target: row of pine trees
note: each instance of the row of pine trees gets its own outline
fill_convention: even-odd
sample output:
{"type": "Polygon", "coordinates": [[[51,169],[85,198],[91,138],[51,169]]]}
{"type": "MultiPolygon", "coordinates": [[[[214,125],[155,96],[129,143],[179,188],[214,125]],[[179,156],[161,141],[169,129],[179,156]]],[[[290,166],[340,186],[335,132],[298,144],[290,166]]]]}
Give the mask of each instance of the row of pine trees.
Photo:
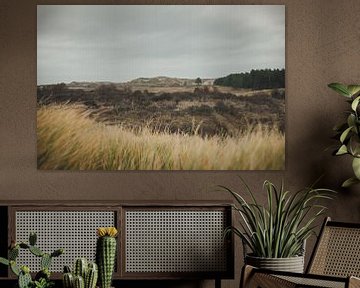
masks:
{"type": "Polygon", "coordinates": [[[219,78],[214,81],[214,85],[235,87],[238,88],[245,88],[257,90],[264,89],[285,88],[285,69],[261,69],[259,70],[251,70],[250,72],[231,74],[225,77],[219,78]]]}

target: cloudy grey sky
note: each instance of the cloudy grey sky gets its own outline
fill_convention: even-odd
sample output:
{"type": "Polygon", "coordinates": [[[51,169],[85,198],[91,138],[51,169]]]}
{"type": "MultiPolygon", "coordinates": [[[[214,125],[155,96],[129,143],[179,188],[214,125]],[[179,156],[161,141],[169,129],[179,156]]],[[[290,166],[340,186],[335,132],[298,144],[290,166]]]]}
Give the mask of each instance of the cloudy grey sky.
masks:
{"type": "Polygon", "coordinates": [[[285,67],[285,5],[245,5],[225,6],[195,5],[188,6],[172,5],[165,6],[157,5],[106,5],[102,6],[64,5],[38,5],[37,12],[37,84],[45,84],[76,81],[106,81],[121,82],[141,77],[165,76],[191,78],[217,78],[231,73],[248,71],[252,69],[285,67]]]}

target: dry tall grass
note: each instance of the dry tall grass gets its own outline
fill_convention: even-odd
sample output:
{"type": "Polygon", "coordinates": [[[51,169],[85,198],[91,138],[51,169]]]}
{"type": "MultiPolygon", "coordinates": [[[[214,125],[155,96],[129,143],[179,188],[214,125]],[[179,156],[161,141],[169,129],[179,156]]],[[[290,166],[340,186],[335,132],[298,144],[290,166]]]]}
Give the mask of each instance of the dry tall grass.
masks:
{"type": "Polygon", "coordinates": [[[285,147],[285,136],[278,131],[256,127],[236,137],[219,137],[203,138],[197,135],[172,134],[160,131],[156,132],[144,127],[139,131],[132,131],[120,126],[113,126],[98,122],[89,116],[89,112],[83,106],[69,105],[52,105],[40,107],[37,112],[37,129],[38,169],[47,169],[92,170],[158,170],[162,169],[181,170],[245,170],[284,169],[285,147]]]}

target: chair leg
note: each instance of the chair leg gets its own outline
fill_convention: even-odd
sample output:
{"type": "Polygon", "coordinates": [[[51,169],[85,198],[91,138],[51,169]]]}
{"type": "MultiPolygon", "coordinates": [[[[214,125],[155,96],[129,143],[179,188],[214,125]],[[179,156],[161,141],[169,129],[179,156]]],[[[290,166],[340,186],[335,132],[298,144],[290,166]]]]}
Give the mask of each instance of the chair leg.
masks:
{"type": "Polygon", "coordinates": [[[239,288],[245,288],[249,285],[254,269],[255,268],[249,265],[244,265],[244,267],[242,269],[241,277],[239,285],[239,288]]]}
{"type": "Polygon", "coordinates": [[[221,278],[216,278],[215,281],[215,288],[221,288],[221,278]]]}

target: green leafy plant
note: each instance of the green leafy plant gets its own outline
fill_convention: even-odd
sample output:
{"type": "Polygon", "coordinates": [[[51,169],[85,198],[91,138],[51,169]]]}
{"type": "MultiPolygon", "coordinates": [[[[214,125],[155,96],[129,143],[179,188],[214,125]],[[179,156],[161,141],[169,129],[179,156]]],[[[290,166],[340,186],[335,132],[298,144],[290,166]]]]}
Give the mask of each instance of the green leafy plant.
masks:
{"type": "Polygon", "coordinates": [[[344,187],[348,187],[354,184],[360,183],[360,109],[359,105],[360,99],[360,85],[346,85],[339,83],[332,83],[327,86],[339,94],[347,98],[347,102],[350,104],[351,108],[347,113],[347,121],[333,128],[337,133],[336,137],[339,139],[340,143],[339,147],[334,151],[334,155],[338,156],[347,154],[353,156],[352,167],[354,172],[354,176],[346,180],[342,185],[344,187]]]}
{"type": "Polygon", "coordinates": [[[251,197],[251,202],[246,201],[240,194],[224,186],[219,186],[228,192],[235,198],[236,202],[233,207],[240,215],[239,228],[233,226],[226,229],[225,234],[232,232],[243,240],[243,243],[249,247],[252,252],[252,256],[258,257],[275,258],[286,258],[301,255],[303,248],[304,241],[309,238],[314,231],[316,219],[325,213],[326,207],[317,203],[320,199],[332,199],[333,190],[323,189],[305,188],[295,193],[290,193],[290,191],[285,191],[283,183],[279,189],[269,181],[264,181],[264,188],[267,194],[267,205],[263,206],[257,201],[248,185],[241,179],[244,185],[246,193],[251,197]]]}
{"type": "Polygon", "coordinates": [[[38,279],[40,280],[38,281],[35,280],[33,283],[33,287],[36,288],[50,288],[54,286],[54,282],[50,282],[44,278],[40,278],[42,279],[38,279]]]}
{"type": "Polygon", "coordinates": [[[29,243],[19,242],[20,243],[13,242],[10,247],[8,253],[8,259],[0,257],[0,263],[5,265],[10,266],[11,271],[18,277],[18,288],[51,288],[54,284],[50,279],[51,274],[49,270],[53,257],[57,257],[63,254],[63,249],[58,249],[51,253],[51,254],[43,252],[41,249],[36,246],[37,238],[36,233],[30,233],[29,239],[29,243]],[[20,249],[24,249],[27,250],[34,255],[40,258],[40,263],[41,269],[35,276],[34,281],[31,276],[29,267],[25,265],[19,266],[16,262],[20,249]]]}

